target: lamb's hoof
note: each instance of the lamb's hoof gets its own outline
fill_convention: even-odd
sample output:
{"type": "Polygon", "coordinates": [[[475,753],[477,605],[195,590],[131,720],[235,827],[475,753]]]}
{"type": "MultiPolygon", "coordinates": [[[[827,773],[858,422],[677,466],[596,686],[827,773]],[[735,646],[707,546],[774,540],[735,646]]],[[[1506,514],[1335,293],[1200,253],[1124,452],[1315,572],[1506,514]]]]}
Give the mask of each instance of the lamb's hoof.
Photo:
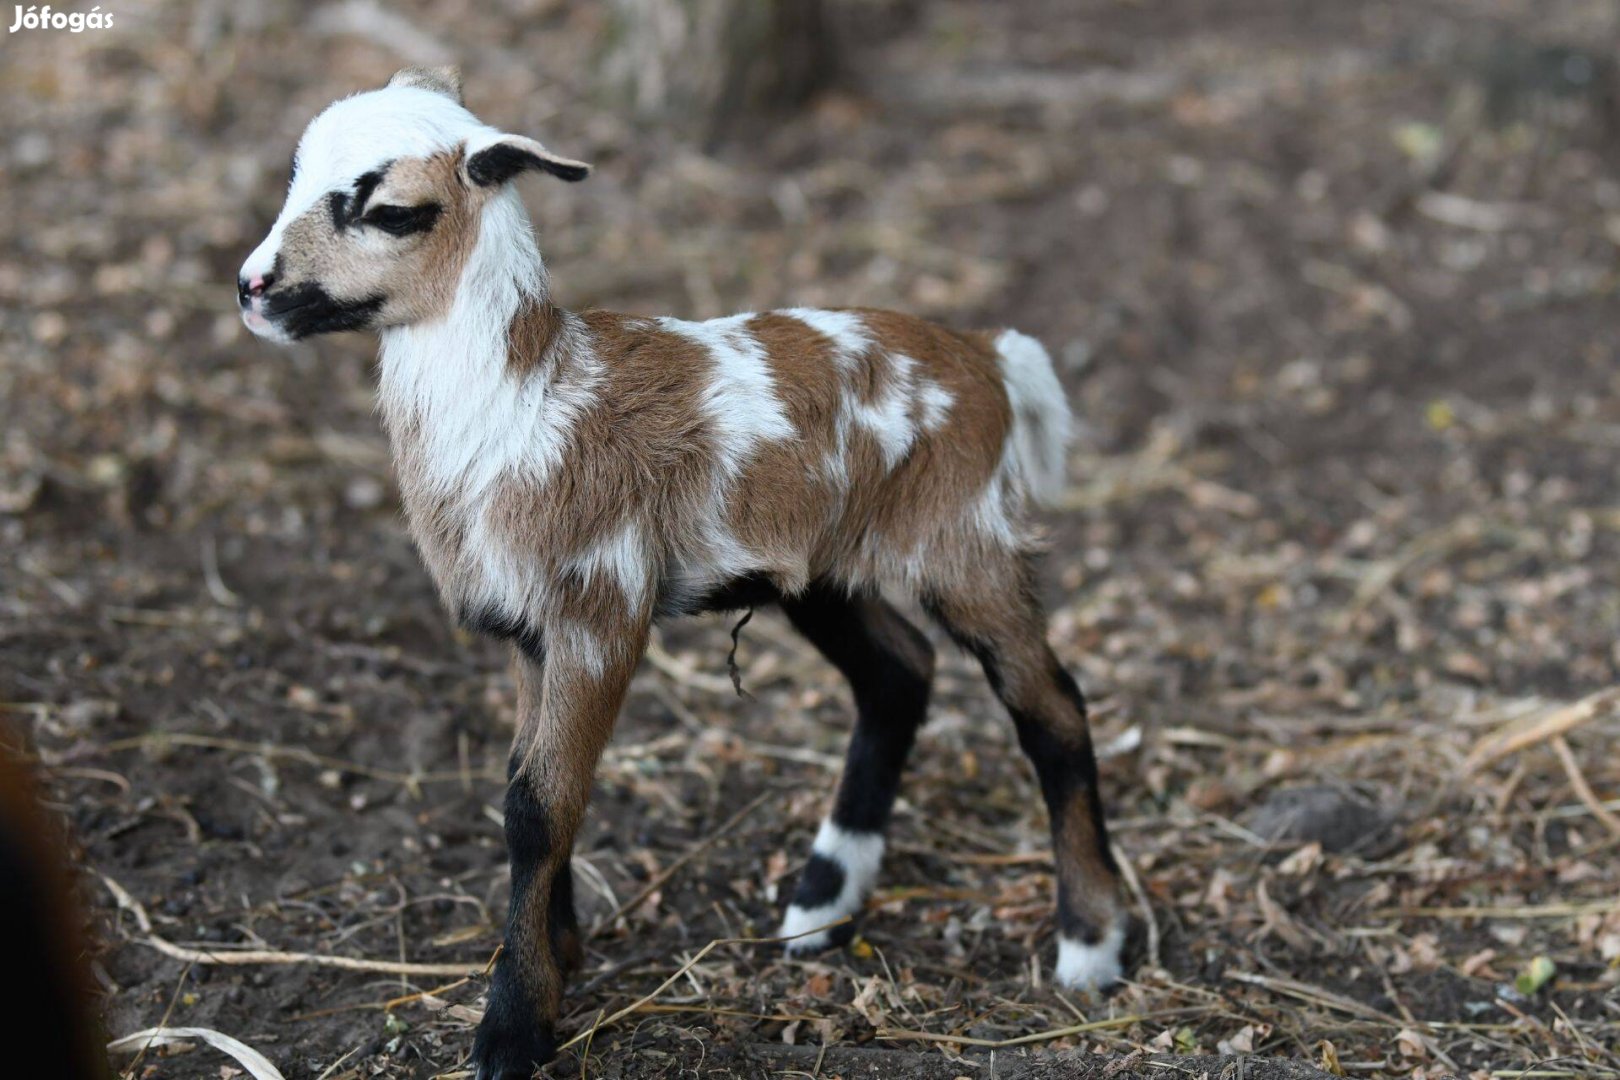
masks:
{"type": "Polygon", "coordinates": [[[1065,989],[1101,992],[1119,983],[1123,975],[1121,956],[1125,941],[1125,929],[1121,924],[1112,928],[1094,943],[1087,943],[1079,939],[1060,935],[1056,980],[1065,989]]]}
{"type": "Polygon", "coordinates": [[[530,1080],[539,1068],[551,1060],[556,1052],[557,1043],[553,1031],[547,1026],[497,1010],[493,1003],[478,1027],[472,1058],[477,1067],[476,1080],[530,1080]]]}
{"type": "Polygon", "coordinates": [[[882,857],[884,841],[880,833],[844,830],[829,819],[823,822],[784,919],[780,936],[787,938],[786,951],[790,957],[803,956],[851,943],[855,934],[854,917],[860,914],[874,883],[882,857]]]}
{"type": "Polygon", "coordinates": [[[846,946],[853,940],[856,928],[854,918],[847,918],[839,924],[845,914],[830,906],[807,909],[795,904],[789,906],[778,936],[791,939],[784,943],[786,953],[789,958],[801,958],[832,949],[846,946]]]}

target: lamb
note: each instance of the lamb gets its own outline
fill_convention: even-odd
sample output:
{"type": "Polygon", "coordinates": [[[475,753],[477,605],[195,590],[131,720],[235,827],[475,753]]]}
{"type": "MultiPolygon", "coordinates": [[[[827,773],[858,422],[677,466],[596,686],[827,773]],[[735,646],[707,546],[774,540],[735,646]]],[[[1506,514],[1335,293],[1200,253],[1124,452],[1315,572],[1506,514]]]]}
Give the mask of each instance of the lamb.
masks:
{"type": "Polygon", "coordinates": [[[285,207],[237,281],[242,319],[256,335],[282,343],[340,330],[377,330],[381,340],[380,406],[411,531],[445,605],[464,625],[512,643],[519,710],[504,811],[512,884],[506,934],[473,1050],[480,1079],[525,1077],[552,1056],[565,974],[582,962],[569,860],[596,766],[656,619],[772,603],[849,681],[857,711],[846,767],[781,926],[793,955],[847,943],[877,874],[902,766],[927,709],[934,655],[929,639],[884,596],[910,598],[981,663],[1036,771],[1050,817],[1057,874],[1058,981],[1093,989],[1118,981],[1126,920],[1101,806],[1083,695],[1049,648],[1030,569],[1030,503],[1062,487],[1071,416],[1046,350],[1019,331],[960,332],[890,311],[790,309],[698,322],[559,308],[512,179],[530,170],[577,182],[590,168],[531,139],[486,127],[465,108],[455,70],[407,68],[382,88],[337,101],[311,121],[299,144],[285,207]]]}

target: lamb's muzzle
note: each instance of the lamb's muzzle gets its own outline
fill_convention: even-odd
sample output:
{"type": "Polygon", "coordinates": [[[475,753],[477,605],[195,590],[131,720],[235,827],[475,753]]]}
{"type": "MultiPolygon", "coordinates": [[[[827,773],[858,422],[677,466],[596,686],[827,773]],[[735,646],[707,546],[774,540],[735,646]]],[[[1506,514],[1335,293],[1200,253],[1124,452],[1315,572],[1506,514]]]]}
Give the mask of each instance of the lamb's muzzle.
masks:
{"type": "Polygon", "coordinates": [[[935,654],[928,638],[883,596],[908,596],[982,664],[1036,770],[1051,822],[1058,883],[1059,980],[1090,987],[1117,979],[1125,923],[1080,690],[1045,643],[1045,621],[1029,567],[1029,502],[1062,490],[1071,418],[1049,356],[1036,340],[1016,332],[957,331],[889,311],[791,309],[699,322],[563,310],[554,304],[532,230],[509,180],[526,170],[579,180],[589,167],[483,125],[461,105],[458,77],[411,69],[382,89],[338,101],[314,120],[300,143],[286,207],[241,272],[239,303],[254,333],[284,341],[339,329],[379,329],[382,340],[380,402],[412,531],[445,604],[469,627],[513,641],[520,711],[505,814],[513,886],[505,941],[475,1049],[481,1077],[524,1076],[552,1054],[565,970],[581,959],[568,860],[596,764],[656,618],[774,603],[851,683],[857,716],[846,769],[783,924],[794,952],[846,942],[876,879],[901,769],[926,712],[935,654]]]}

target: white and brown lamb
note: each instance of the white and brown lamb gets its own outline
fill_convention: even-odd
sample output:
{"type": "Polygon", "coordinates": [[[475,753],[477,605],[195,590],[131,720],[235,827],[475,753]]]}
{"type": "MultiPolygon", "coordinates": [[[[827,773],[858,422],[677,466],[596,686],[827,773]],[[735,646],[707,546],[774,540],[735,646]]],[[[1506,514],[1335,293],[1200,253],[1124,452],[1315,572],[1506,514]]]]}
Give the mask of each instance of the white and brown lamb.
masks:
{"type": "Polygon", "coordinates": [[[981,662],[1035,768],[1049,812],[1057,873],[1058,980],[1069,987],[1101,987],[1118,980],[1126,919],[1102,813],[1083,697],[1046,642],[1044,614],[1032,587],[1027,503],[1062,486],[1071,415],[1045,349],[1023,333],[958,331],[885,310],[792,308],[700,322],[558,308],[513,178],[528,169],[580,181],[590,168],[483,124],[464,107],[454,70],[404,69],[384,88],[341,99],[313,119],[299,143],[286,203],[269,234],[240,269],[241,316],[256,335],[284,343],[331,331],[369,329],[381,334],[381,407],[412,532],[445,603],[462,623],[513,642],[520,712],[504,812],[513,884],[505,939],[474,1048],[480,1079],[526,1077],[552,1056],[565,974],[583,955],[573,906],[570,855],[596,767],[655,619],[772,603],[849,679],[857,713],[845,770],[782,925],[794,953],[847,942],[876,876],[902,766],[925,715],[934,660],[929,640],[883,596],[910,597],[981,662]]]}

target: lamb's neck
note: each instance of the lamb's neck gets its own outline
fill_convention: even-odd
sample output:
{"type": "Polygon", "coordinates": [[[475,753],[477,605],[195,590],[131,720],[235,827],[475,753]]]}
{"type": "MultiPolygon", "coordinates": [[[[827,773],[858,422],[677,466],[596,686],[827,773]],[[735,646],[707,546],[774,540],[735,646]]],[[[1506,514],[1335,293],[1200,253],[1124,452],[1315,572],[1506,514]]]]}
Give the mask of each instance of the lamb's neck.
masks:
{"type": "Polygon", "coordinates": [[[514,191],[501,192],[484,208],[479,236],[463,270],[450,310],[442,319],[384,330],[381,345],[380,407],[405,482],[421,483],[438,492],[480,490],[510,462],[513,436],[546,409],[544,375],[535,361],[561,362],[563,351],[551,340],[524,343],[542,355],[513,359],[514,327],[538,323],[560,326],[563,317],[550,302],[547,276],[527,217],[514,191]]]}

